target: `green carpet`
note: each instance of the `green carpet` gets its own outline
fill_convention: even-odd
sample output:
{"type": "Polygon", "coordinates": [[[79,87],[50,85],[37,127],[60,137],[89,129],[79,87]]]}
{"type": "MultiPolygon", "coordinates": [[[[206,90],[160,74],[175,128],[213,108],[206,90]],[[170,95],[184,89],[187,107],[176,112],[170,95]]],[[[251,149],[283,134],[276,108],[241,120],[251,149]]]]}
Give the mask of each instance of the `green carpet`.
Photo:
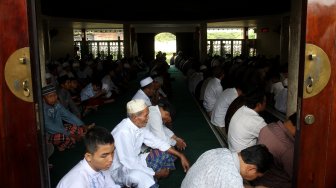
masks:
{"type": "MultiPolygon", "coordinates": [[[[173,130],[176,135],[183,138],[187,142],[187,147],[184,152],[191,165],[196,161],[199,156],[207,150],[214,148],[221,147],[198,107],[192,97],[188,90],[186,79],[180,71],[173,67],[169,70],[171,76],[176,80],[172,82],[173,92],[173,99],[171,99],[171,103],[175,106],[177,112],[175,122],[174,120],[173,130]]],[[[176,170],[166,179],[159,181],[160,188],[176,188],[180,187],[182,181],[185,175],[182,168],[179,160],[177,160],[175,164],[176,164],[176,170]]]]}
{"type": "MultiPolygon", "coordinates": [[[[173,97],[170,102],[175,106],[177,112],[173,126],[173,130],[177,136],[181,137],[187,142],[187,147],[184,152],[190,163],[193,164],[202,153],[209,149],[221,147],[219,143],[208,125],[187,89],[186,80],[182,73],[172,66],[169,71],[172,77],[175,79],[172,83],[173,91],[173,97]]],[[[110,130],[112,130],[122,119],[126,117],[126,103],[132,98],[139,86],[138,81],[135,81],[130,84],[129,91],[114,103],[100,107],[97,112],[94,112],[88,115],[83,121],[87,124],[94,122],[99,126],[103,126],[110,130]]],[[[51,187],[55,187],[60,179],[75,165],[83,158],[84,151],[85,151],[83,143],[78,143],[75,148],[61,152],[56,150],[49,160],[53,166],[50,170],[51,187]]],[[[185,175],[183,171],[179,159],[176,162],[176,170],[172,172],[170,176],[166,179],[159,181],[160,188],[179,188],[185,175]]]]}

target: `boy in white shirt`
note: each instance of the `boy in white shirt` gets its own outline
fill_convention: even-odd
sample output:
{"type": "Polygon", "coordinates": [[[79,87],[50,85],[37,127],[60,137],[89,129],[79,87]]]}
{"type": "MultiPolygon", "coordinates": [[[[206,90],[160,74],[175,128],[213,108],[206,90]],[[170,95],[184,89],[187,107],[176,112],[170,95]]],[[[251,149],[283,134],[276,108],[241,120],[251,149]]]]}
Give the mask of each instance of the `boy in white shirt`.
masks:
{"type": "Polygon", "coordinates": [[[186,146],[187,146],[185,142],[182,138],[177,137],[174,132],[172,132],[168,127],[167,129],[167,125],[169,125],[172,123],[172,119],[170,113],[170,109],[168,105],[164,103],[159,103],[158,105],[149,107],[149,117],[148,122],[146,126],[156,137],[160,138],[164,141],[172,146],[176,146],[177,149],[181,150],[185,150],[186,146]]]}
{"type": "Polygon", "coordinates": [[[64,176],[60,181],[57,186],[57,188],[82,188],[86,187],[103,188],[120,188],[120,186],[116,185],[110,174],[108,170],[112,164],[115,149],[114,144],[114,140],[110,132],[106,129],[102,127],[94,127],[87,132],[84,139],[85,144],[86,148],[86,152],[83,159],[64,176]]]}

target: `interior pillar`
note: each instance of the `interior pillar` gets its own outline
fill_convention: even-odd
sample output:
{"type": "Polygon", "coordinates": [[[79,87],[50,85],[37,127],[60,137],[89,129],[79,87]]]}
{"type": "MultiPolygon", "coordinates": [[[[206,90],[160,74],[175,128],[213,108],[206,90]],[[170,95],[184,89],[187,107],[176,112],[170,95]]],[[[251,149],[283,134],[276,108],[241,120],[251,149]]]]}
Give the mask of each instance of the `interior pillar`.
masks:
{"type": "Polygon", "coordinates": [[[199,36],[200,40],[199,38],[200,43],[199,41],[200,62],[203,63],[205,62],[207,55],[207,24],[204,22],[200,24],[200,28],[199,32],[200,32],[199,36]]]}
{"type": "Polygon", "coordinates": [[[131,56],[131,36],[130,31],[131,33],[130,24],[125,24],[123,25],[124,35],[124,57],[128,58],[129,57],[131,56]]]}

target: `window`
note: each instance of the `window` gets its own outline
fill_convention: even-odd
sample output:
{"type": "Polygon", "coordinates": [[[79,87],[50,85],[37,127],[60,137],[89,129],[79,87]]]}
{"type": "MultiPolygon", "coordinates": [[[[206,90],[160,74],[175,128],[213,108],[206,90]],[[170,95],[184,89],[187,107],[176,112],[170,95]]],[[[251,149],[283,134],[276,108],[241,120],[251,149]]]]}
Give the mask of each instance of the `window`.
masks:
{"type": "Polygon", "coordinates": [[[244,39],[244,29],[242,28],[208,28],[207,31],[207,38],[210,39],[244,39]]]}
{"type": "Polygon", "coordinates": [[[248,28],[248,39],[244,41],[244,28],[208,28],[207,31],[207,53],[211,55],[220,55],[218,56],[232,55],[233,57],[238,56],[240,56],[243,52],[242,53],[243,47],[243,45],[247,44],[247,51],[243,54],[247,54],[250,56],[256,56],[255,40],[257,37],[255,30],[257,28],[248,28]]]}
{"type": "MultiPolygon", "coordinates": [[[[123,42],[124,38],[123,29],[91,29],[85,31],[86,37],[86,41],[88,48],[89,53],[93,53],[92,54],[94,58],[98,56],[98,52],[100,54],[102,58],[104,58],[109,55],[113,55],[113,60],[120,59],[124,56],[124,51],[123,42]]],[[[84,36],[82,30],[74,30],[74,40],[75,46],[79,48],[79,54],[77,55],[81,56],[82,49],[80,48],[84,45],[82,45],[82,39],[84,36]]]]}

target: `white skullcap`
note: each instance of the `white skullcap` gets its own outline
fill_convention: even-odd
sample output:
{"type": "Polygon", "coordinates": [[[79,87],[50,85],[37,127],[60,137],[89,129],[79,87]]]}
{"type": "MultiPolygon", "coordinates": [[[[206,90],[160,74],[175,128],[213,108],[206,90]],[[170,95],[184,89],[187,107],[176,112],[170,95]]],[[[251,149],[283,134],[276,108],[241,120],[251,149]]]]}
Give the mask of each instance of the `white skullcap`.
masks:
{"type": "Polygon", "coordinates": [[[67,75],[67,72],[66,71],[62,71],[59,73],[59,77],[61,77],[67,75]]]}
{"type": "Polygon", "coordinates": [[[141,99],[134,99],[130,101],[127,104],[127,113],[129,114],[133,114],[144,110],[147,106],[145,103],[145,101],[141,99]]]}
{"type": "Polygon", "coordinates": [[[78,62],[76,62],[71,65],[75,68],[76,67],[80,67],[80,63],[78,62]]]}
{"type": "Polygon", "coordinates": [[[288,86],[288,79],[286,78],[282,81],[283,85],[284,86],[286,86],[284,87],[288,86]]]}
{"type": "Polygon", "coordinates": [[[143,87],[144,87],[152,83],[153,81],[154,80],[150,77],[148,77],[140,81],[140,86],[143,87]]]}
{"type": "Polygon", "coordinates": [[[204,70],[208,68],[207,67],[206,65],[201,65],[200,68],[200,70],[204,70]]]}
{"type": "Polygon", "coordinates": [[[45,76],[46,80],[47,79],[53,78],[52,77],[51,73],[46,73],[45,76]]]}

